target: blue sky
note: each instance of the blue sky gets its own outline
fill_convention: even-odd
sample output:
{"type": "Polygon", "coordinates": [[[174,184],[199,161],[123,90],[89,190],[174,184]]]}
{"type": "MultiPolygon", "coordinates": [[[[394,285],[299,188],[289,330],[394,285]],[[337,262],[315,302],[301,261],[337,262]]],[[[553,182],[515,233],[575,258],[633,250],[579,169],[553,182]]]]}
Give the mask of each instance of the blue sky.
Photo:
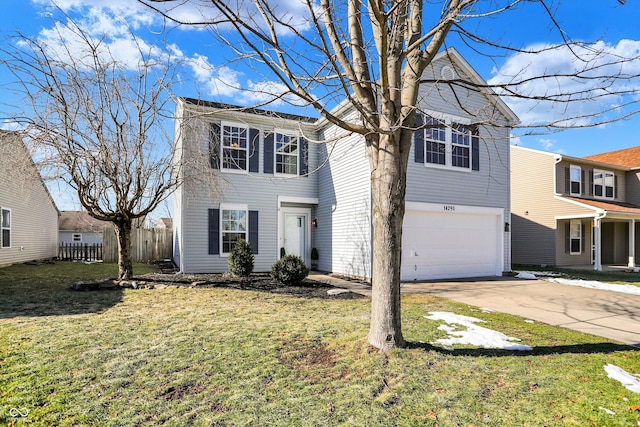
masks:
{"type": "MultiPolygon", "coordinates": [[[[194,97],[236,104],[250,105],[256,102],[255,94],[239,88],[267,88],[277,90],[279,84],[241,64],[228,62],[233,56],[231,51],[218,43],[207,31],[183,28],[164,32],[162,22],[150,10],[142,8],[133,0],[60,0],[56,3],[75,19],[83,20],[96,30],[113,34],[113,41],[125,37],[124,22],[136,30],[136,34],[150,45],[161,46],[164,39],[175,52],[189,60],[181,75],[183,81],[172,88],[176,95],[194,97]]],[[[550,3],[554,17],[571,39],[590,42],[599,41],[602,49],[618,54],[636,57],[640,56],[640,0],[630,0],[623,6],[616,0],[556,0],[550,3]]],[[[640,145],[636,137],[640,122],[640,116],[603,126],[515,138],[514,142],[527,147],[566,154],[577,157],[640,145]]],[[[516,9],[492,18],[478,19],[473,29],[505,44],[518,47],[556,43],[560,41],[560,35],[552,29],[539,6],[525,2],[516,9]]],[[[552,69],[562,71],[571,69],[572,56],[556,52],[535,58],[533,62],[525,55],[487,56],[477,53],[452,36],[446,44],[456,48],[486,81],[493,82],[499,73],[511,70],[526,69],[531,71],[552,69]]],[[[3,43],[7,43],[6,37],[18,30],[29,36],[46,37],[52,26],[50,0],[1,0],[0,15],[4,17],[0,33],[3,43]]],[[[509,104],[524,121],[544,117],[562,118],[563,114],[572,113],[561,109],[520,102],[509,104]]],[[[20,104],[7,84],[10,79],[5,69],[0,68],[0,116],[4,117],[12,104],[20,104]]],[[[299,5],[297,0],[273,0],[281,2],[293,16],[299,5]]],[[[196,8],[183,6],[175,11],[185,17],[198,15],[196,8]]],[[[640,78],[625,83],[640,96],[640,78]]],[[[630,73],[640,74],[640,60],[629,64],[630,73]]],[[[126,42],[120,50],[126,56],[126,42]]],[[[12,124],[4,122],[1,127],[10,128],[12,124]]],[[[316,115],[312,111],[306,110],[302,114],[316,115]]],[[[601,108],[593,103],[584,107],[601,108]]],[[[282,111],[286,106],[273,106],[282,111]]]]}

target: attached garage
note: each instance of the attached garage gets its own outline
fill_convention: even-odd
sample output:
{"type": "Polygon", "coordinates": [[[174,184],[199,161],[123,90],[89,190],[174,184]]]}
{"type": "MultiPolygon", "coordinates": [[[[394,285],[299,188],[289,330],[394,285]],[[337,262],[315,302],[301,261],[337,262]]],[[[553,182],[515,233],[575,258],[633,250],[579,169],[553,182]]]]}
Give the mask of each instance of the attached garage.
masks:
{"type": "Polygon", "coordinates": [[[502,274],[504,265],[504,209],[495,208],[419,203],[408,202],[404,220],[401,278],[403,281],[490,276],[498,276],[502,274]]]}

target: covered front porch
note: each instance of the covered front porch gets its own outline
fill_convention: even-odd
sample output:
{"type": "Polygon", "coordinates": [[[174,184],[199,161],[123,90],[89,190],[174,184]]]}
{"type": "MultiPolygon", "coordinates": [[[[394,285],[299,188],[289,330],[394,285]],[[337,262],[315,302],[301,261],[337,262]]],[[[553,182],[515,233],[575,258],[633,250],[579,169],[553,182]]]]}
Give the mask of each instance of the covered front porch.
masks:
{"type": "Polygon", "coordinates": [[[570,217],[558,218],[558,227],[562,226],[564,230],[565,249],[568,249],[568,255],[563,256],[565,261],[571,258],[578,262],[568,262],[563,266],[575,268],[590,263],[591,268],[597,271],[614,270],[636,270],[639,264],[640,250],[640,207],[624,203],[618,203],[587,200],[580,200],[579,203],[590,209],[582,215],[575,215],[570,217]]]}

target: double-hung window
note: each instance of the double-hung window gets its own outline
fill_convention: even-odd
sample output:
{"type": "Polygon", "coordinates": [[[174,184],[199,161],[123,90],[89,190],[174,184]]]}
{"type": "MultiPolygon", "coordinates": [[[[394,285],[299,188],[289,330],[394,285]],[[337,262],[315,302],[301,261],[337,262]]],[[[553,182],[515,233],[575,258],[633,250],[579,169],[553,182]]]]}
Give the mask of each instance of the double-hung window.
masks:
{"type": "Polygon", "coordinates": [[[429,117],[428,116],[425,125],[434,127],[425,127],[425,162],[431,164],[442,165],[446,165],[446,125],[442,122],[436,119],[429,117]]]}
{"type": "Polygon", "coordinates": [[[424,122],[424,161],[426,165],[446,167],[465,170],[470,170],[472,165],[472,135],[471,128],[460,123],[454,120],[444,119],[438,119],[427,116],[424,122]]]}
{"type": "Polygon", "coordinates": [[[580,220],[570,220],[570,229],[569,242],[570,254],[576,255],[581,253],[582,243],[582,225],[580,220]]]}
{"type": "Polygon", "coordinates": [[[229,254],[238,240],[242,239],[248,241],[248,226],[248,211],[246,207],[240,206],[229,206],[221,206],[221,232],[222,254],[229,254]]]}
{"type": "Polygon", "coordinates": [[[581,195],[582,191],[581,192],[582,172],[580,166],[570,165],[570,195],[581,195]]]}
{"type": "Polygon", "coordinates": [[[11,248],[11,210],[7,209],[0,209],[0,213],[1,219],[0,217],[1,232],[0,247],[5,248],[11,248]]]}
{"type": "Polygon", "coordinates": [[[275,172],[279,174],[298,175],[299,154],[300,150],[299,143],[299,137],[296,135],[287,134],[282,132],[275,132],[275,172]]]}
{"type": "Polygon", "coordinates": [[[593,172],[593,193],[595,197],[605,198],[609,199],[613,199],[615,194],[615,176],[613,172],[595,169],[593,172]]]}
{"type": "Polygon", "coordinates": [[[248,128],[239,125],[223,123],[222,128],[221,142],[222,157],[222,169],[236,171],[247,171],[248,157],[248,144],[249,132],[248,128]]]}

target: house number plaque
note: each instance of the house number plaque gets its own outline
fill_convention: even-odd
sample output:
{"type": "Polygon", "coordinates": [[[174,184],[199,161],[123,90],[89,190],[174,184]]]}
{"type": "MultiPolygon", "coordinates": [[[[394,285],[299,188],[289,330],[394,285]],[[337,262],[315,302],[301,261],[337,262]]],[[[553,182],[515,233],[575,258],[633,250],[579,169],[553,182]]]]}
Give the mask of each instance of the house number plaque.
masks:
{"type": "Polygon", "coordinates": [[[443,210],[448,212],[452,212],[455,211],[455,206],[453,205],[443,205],[443,210]]]}

